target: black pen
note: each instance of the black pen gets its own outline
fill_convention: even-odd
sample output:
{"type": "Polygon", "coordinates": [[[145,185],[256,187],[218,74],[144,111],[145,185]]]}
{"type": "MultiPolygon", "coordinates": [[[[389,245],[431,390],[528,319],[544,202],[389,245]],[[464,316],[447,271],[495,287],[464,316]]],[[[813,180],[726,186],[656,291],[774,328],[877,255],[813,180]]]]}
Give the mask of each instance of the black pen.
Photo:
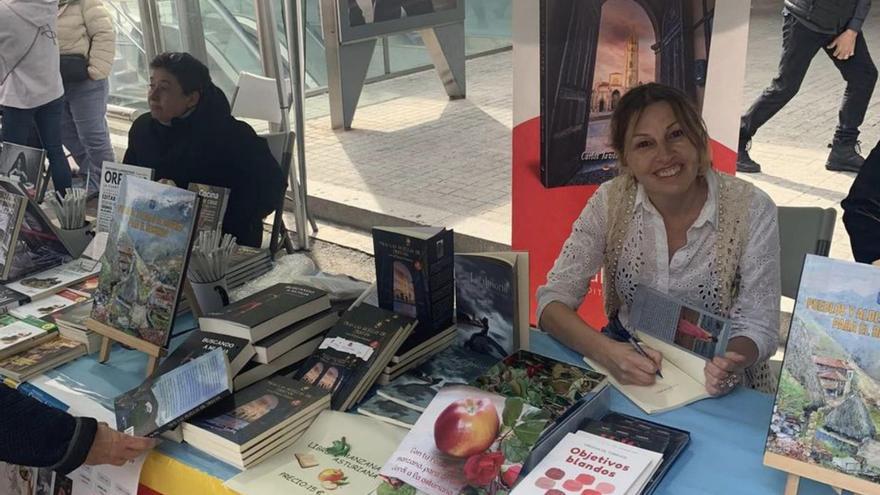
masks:
{"type": "MultiPolygon", "coordinates": [[[[629,342],[639,354],[653,362],[653,361],[644,350],[636,339],[629,333],[628,338],[629,342]]],[[[664,378],[658,367],[657,368],[655,374],[661,378],[664,378]]]]}

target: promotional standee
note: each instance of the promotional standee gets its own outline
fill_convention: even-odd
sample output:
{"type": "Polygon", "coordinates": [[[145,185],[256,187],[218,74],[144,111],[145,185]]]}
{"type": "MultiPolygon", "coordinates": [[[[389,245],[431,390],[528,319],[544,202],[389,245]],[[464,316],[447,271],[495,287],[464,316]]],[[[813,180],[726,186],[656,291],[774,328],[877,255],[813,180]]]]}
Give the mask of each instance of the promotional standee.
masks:
{"type": "MultiPolygon", "coordinates": [[[[621,96],[640,83],[655,81],[677,87],[692,97],[701,110],[712,140],[713,164],[719,171],[734,172],[748,34],[749,2],[724,2],[709,0],[514,0],[514,114],[512,176],[512,249],[530,252],[531,307],[530,320],[535,324],[535,289],[542,285],[574,222],[599,184],[615,176],[616,158],[608,143],[610,117],[621,96]]],[[[589,324],[599,327],[606,322],[601,306],[601,273],[592,281],[581,314],[589,324]]]]}

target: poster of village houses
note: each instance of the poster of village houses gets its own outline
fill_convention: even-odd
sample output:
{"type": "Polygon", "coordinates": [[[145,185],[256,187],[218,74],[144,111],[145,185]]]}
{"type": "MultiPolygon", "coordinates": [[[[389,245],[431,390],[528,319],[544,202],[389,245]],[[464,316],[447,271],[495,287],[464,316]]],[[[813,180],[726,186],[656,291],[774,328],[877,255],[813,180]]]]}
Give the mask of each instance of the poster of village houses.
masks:
{"type": "Polygon", "coordinates": [[[880,482],[880,337],[880,268],[809,256],[806,260],[790,329],[780,382],[767,441],[767,451],[871,482],[880,482]]]}

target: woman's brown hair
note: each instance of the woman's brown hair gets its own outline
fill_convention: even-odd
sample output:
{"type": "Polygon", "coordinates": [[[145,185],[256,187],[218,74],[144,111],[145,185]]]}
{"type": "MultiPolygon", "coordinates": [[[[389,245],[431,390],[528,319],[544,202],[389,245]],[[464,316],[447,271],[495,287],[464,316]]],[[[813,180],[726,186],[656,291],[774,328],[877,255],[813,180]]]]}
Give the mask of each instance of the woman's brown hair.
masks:
{"type": "Polygon", "coordinates": [[[689,97],[683,92],[673,87],[657,83],[648,83],[636,87],[627,92],[619,101],[612,115],[610,126],[611,144],[618,156],[621,172],[626,171],[626,143],[640,117],[643,110],[654,103],[665,102],[670,105],[680,126],[689,140],[697,149],[700,162],[700,170],[702,175],[711,164],[708,132],[704,121],[689,97]]]}

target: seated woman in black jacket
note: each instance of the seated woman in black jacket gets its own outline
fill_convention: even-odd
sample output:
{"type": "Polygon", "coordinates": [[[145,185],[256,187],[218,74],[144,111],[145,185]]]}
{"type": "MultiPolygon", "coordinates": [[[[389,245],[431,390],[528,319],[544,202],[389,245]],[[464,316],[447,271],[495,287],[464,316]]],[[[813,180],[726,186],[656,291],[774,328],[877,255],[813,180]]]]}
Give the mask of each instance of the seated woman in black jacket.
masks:
{"type": "Polygon", "coordinates": [[[236,237],[239,244],[260,247],[262,240],[262,220],[280,204],[285,179],[265,140],[259,137],[248,124],[232,117],[229,104],[223,92],[213,84],[206,66],[187,53],[162,53],[151,62],[150,86],[148,96],[150,112],[136,119],[129,131],[129,142],[123,163],[155,169],[155,180],[167,180],[185,189],[193,182],[229,188],[231,192],[223,223],[223,231],[236,237]]]}

